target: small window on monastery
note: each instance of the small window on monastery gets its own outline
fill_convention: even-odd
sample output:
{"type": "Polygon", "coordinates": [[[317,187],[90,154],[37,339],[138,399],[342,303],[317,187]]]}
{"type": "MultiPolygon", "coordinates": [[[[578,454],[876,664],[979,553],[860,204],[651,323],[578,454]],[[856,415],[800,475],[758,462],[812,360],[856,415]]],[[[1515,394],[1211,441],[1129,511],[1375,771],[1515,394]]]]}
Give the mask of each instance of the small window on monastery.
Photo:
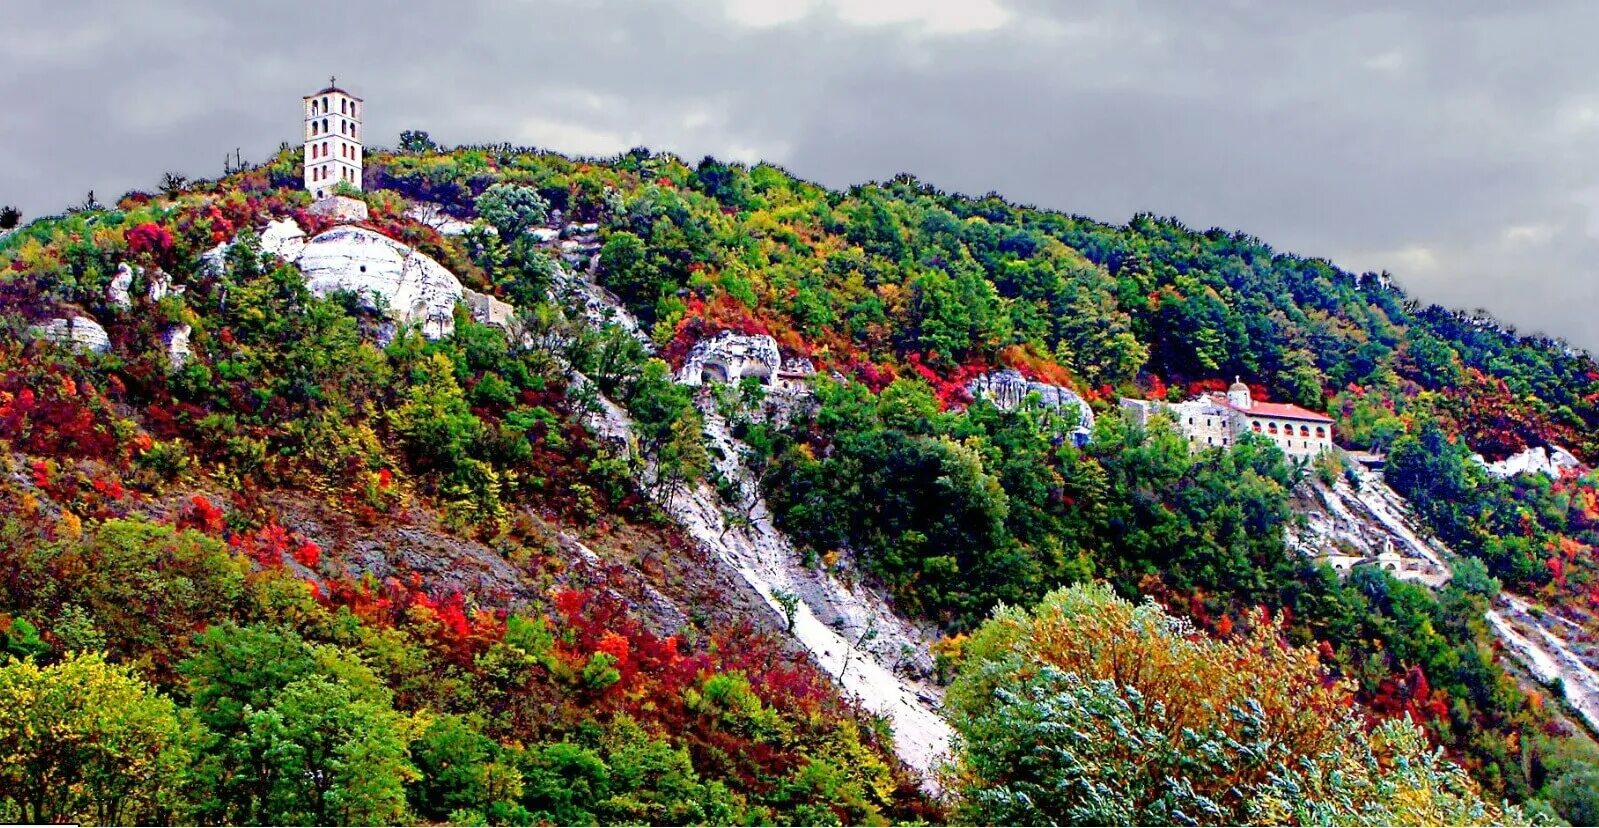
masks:
{"type": "Polygon", "coordinates": [[[341,99],[341,113],[347,113],[348,101],[341,99]]]}
{"type": "Polygon", "coordinates": [[[1269,434],[1273,435],[1277,435],[1279,431],[1278,425],[1274,422],[1268,424],[1268,430],[1269,434]]]}
{"type": "Polygon", "coordinates": [[[322,99],[322,109],[325,113],[329,110],[329,99],[325,95],[322,99]]]}
{"type": "Polygon", "coordinates": [[[1308,426],[1302,425],[1300,428],[1300,437],[1310,437],[1310,431],[1308,426]]]}
{"type": "Polygon", "coordinates": [[[1325,439],[1325,428],[1321,426],[1317,426],[1315,431],[1315,435],[1317,439],[1325,439]]]}
{"type": "Polygon", "coordinates": [[[1260,433],[1262,430],[1261,424],[1257,421],[1251,423],[1252,429],[1255,433],[1260,433]]]}

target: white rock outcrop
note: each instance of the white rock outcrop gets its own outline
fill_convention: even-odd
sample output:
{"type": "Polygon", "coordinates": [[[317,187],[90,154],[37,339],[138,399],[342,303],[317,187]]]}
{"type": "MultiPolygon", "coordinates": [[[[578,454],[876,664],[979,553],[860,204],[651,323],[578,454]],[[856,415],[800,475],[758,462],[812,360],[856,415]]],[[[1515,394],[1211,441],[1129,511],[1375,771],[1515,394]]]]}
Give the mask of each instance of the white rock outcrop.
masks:
{"type": "Polygon", "coordinates": [[[1580,471],[1583,467],[1582,463],[1568,451],[1555,446],[1547,447],[1539,446],[1526,449],[1503,460],[1492,462],[1485,462],[1481,456],[1474,456],[1494,476],[1507,478],[1524,473],[1539,473],[1558,480],[1567,470],[1580,471]]]}
{"type": "Polygon", "coordinates": [[[192,356],[190,341],[192,330],[191,326],[184,324],[170,326],[164,330],[162,336],[167,352],[169,367],[173,370],[181,369],[192,356]]]}
{"type": "Polygon", "coordinates": [[[515,307],[492,296],[463,288],[463,299],[473,320],[481,324],[486,324],[504,328],[510,324],[515,314],[515,307]]]}
{"type": "Polygon", "coordinates": [[[432,228],[441,234],[449,236],[463,234],[473,227],[472,223],[458,219],[445,212],[443,207],[437,203],[424,202],[414,204],[406,210],[405,216],[432,228]]]}
{"type": "Polygon", "coordinates": [[[1070,415],[1075,410],[1078,428],[1091,433],[1094,423],[1094,416],[1091,408],[1085,400],[1068,388],[1029,380],[1019,370],[1007,368],[979,376],[968,383],[966,389],[974,398],[987,397],[998,407],[1004,410],[1013,410],[1021,405],[1029,393],[1038,393],[1040,406],[1070,415]]]}
{"type": "Polygon", "coordinates": [[[735,382],[745,377],[759,377],[767,386],[774,383],[782,365],[781,357],[775,339],[766,335],[747,335],[726,331],[694,344],[677,376],[677,381],[683,384],[697,386],[707,382],[735,382]]]}
{"type": "Polygon", "coordinates": [[[348,224],[322,233],[308,241],[295,262],[306,278],[309,287],[318,297],[339,291],[354,292],[375,309],[381,306],[395,320],[418,325],[426,337],[438,338],[450,335],[454,329],[453,309],[464,297],[464,288],[453,274],[433,259],[377,232],[348,224]]]}
{"type": "Polygon", "coordinates": [[[86,316],[76,315],[65,318],[53,318],[36,329],[39,335],[78,350],[84,350],[102,354],[110,351],[111,343],[108,334],[98,322],[86,316]]]}
{"type": "MultiPolygon", "coordinates": [[[[261,233],[259,239],[261,250],[291,263],[297,260],[306,243],[306,233],[292,218],[272,220],[261,233]]],[[[233,247],[237,240],[215,246],[201,256],[203,271],[214,275],[223,272],[227,251],[233,247]]]]}
{"type": "Polygon", "coordinates": [[[107,288],[107,299],[110,304],[116,307],[125,309],[131,307],[131,291],[134,278],[134,270],[126,261],[118,265],[117,272],[107,288]]]}

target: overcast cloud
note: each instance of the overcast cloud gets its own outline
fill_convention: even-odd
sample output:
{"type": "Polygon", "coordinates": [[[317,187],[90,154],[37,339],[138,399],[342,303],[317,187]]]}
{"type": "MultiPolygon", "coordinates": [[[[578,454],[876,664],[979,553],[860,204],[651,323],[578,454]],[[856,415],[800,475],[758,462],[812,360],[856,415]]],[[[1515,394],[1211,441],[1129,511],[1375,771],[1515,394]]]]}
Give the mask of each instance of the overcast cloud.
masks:
{"type": "Polygon", "coordinates": [[[92,189],[105,201],[133,188],[153,189],[163,170],[213,177],[234,147],[256,162],[299,135],[299,98],[333,75],[366,101],[369,140],[391,145],[402,128],[424,128],[443,144],[512,141],[569,153],[610,154],[637,145],[698,157],[772,161],[835,188],[909,171],[942,188],[978,194],[993,190],[1017,200],[1121,223],[1140,210],[1175,216],[1191,226],[1243,229],[1284,250],[1330,258],[1350,270],[1389,270],[1414,296],[1459,308],[1483,307],[1525,332],[1542,331],[1599,351],[1599,48],[1599,4],[1579,2],[1231,3],[1010,0],[736,0],[388,3],[374,0],[234,4],[187,0],[5,0],[0,12],[0,203],[17,203],[30,216],[60,211],[92,189]]]}

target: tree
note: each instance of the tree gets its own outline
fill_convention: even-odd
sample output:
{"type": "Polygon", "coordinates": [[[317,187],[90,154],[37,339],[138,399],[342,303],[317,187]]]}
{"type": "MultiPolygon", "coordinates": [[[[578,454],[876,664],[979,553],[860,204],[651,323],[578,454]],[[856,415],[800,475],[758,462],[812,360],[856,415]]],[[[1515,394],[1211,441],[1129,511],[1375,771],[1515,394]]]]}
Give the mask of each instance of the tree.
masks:
{"type": "Polygon", "coordinates": [[[169,171],[163,174],[160,186],[161,193],[170,198],[180,195],[189,183],[187,177],[178,172],[169,171]]]}
{"type": "Polygon", "coordinates": [[[21,211],[14,206],[7,205],[0,208],[0,230],[9,230],[18,226],[22,217],[21,211]]]}
{"type": "Polygon", "coordinates": [[[1329,686],[1314,649],[1283,646],[1278,625],[1264,615],[1252,619],[1249,630],[1229,641],[1211,640],[1149,602],[1136,607],[1101,585],[1080,585],[1051,593],[1033,610],[1002,609],[964,644],[964,662],[947,698],[959,738],[953,784],[961,814],[979,824],[1176,824],[1180,823],[1455,824],[1517,819],[1485,803],[1464,771],[1428,749],[1424,735],[1409,722],[1389,721],[1369,735],[1348,703],[1349,688],[1336,681],[1329,686]]]}
{"type": "Polygon", "coordinates": [[[178,791],[189,754],[174,704],[134,675],[130,668],[110,665],[99,654],[73,654],[54,666],[41,668],[31,661],[11,661],[0,669],[0,819],[12,822],[164,823],[183,818],[183,804],[178,791]]]}
{"type": "Polygon", "coordinates": [[[504,242],[509,245],[515,243],[528,229],[546,220],[549,204],[534,188],[501,182],[486,189],[476,200],[475,208],[479,216],[495,228],[504,242]]]}
{"type": "Polygon", "coordinates": [[[435,719],[411,746],[411,752],[420,774],[408,787],[408,797],[415,812],[426,819],[445,820],[455,811],[468,810],[487,815],[521,807],[514,803],[523,793],[522,773],[513,765],[500,761],[501,747],[485,736],[468,720],[458,715],[444,715],[435,719]]]}
{"type": "Polygon", "coordinates": [[[426,131],[418,130],[405,130],[400,133],[399,144],[401,151],[410,154],[424,154],[437,151],[439,148],[426,131]]]}
{"type": "Polygon", "coordinates": [[[389,689],[360,659],[339,647],[310,645],[290,630],[219,624],[199,636],[197,654],[181,666],[201,729],[201,757],[194,770],[195,805],[202,821],[281,824],[324,824],[395,823],[405,815],[406,785],[417,777],[407,750],[426,722],[394,712],[389,689]]]}
{"type": "Polygon", "coordinates": [[[599,257],[600,278],[605,286],[636,307],[647,305],[655,300],[660,292],[661,278],[658,269],[649,261],[644,243],[638,236],[626,231],[619,231],[611,234],[602,247],[599,257]]]}

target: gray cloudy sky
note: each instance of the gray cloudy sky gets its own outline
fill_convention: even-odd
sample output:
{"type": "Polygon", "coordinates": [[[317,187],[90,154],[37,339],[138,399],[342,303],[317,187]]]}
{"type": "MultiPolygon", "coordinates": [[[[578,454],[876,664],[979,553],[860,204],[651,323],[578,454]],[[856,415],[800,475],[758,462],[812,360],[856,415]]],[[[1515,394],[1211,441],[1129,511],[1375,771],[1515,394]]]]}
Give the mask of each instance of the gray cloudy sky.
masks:
{"type": "Polygon", "coordinates": [[[92,188],[105,200],[133,188],[151,189],[166,169],[212,177],[234,146],[256,162],[299,135],[299,98],[333,74],[366,101],[369,140],[391,145],[402,128],[424,128],[442,143],[513,141],[570,153],[609,154],[640,144],[686,156],[775,161],[802,176],[836,187],[909,171],[947,190],[997,191],[1017,200],[1120,222],[1141,210],[1177,216],[1191,226],[1243,229],[1284,250],[1329,257],[1348,269],[1390,270],[1416,297],[1460,308],[1484,307],[1526,332],[1543,331],[1599,351],[1599,48],[1599,3],[1450,0],[1333,3],[992,0],[577,0],[409,3],[281,0],[244,4],[198,0],[4,0],[0,13],[0,203],[18,203],[29,216],[58,211],[92,188]]]}

